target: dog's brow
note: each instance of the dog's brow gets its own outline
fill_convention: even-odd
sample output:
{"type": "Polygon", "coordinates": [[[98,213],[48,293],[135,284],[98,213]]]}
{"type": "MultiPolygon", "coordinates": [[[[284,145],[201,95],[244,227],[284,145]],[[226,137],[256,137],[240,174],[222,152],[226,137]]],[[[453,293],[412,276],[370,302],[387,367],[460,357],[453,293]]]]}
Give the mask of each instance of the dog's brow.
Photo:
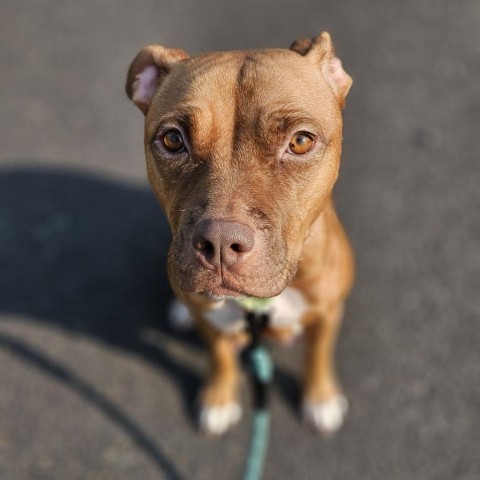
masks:
{"type": "Polygon", "coordinates": [[[159,118],[158,124],[173,123],[178,123],[188,131],[190,131],[197,123],[198,112],[202,110],[198,107],[189,106],[180,108],[178,110],[169,112],[165,114],[159,118]]]}
{"type": "Polygon", "coordinates": [[[264,129],[268,129],[272,130],[276,133],[284,134],[289,132],[295,128],[307,127],[313,128],[318,135],[322,134],[322,129],[319,120],[307,114],[303,111],[294,109],[287,109],[284,108],[268,112],[264,112],[259,115],[259,126],[264,129]]]}

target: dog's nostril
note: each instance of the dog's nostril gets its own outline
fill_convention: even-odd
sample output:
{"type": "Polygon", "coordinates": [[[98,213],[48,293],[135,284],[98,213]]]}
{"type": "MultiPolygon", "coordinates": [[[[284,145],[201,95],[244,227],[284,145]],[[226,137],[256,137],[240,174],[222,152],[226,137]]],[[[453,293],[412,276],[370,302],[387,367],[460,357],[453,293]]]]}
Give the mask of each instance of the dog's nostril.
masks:
{"type": "Polygon", "coordinates": [[[212,255],[214,252],[214,247],[212,243],[210,241],[206,240],[201,240],[203,241],[197,241],[195,244],[195,248],[200,251],[208,255],[212,255]]]}
{"type": "Polygon", "coordinates": [[[234,252],[239,253],[243,252],[243,250],[244,250],[240,244],[236,243],[235,243],[230,246],[230,247],[234,252]]]}

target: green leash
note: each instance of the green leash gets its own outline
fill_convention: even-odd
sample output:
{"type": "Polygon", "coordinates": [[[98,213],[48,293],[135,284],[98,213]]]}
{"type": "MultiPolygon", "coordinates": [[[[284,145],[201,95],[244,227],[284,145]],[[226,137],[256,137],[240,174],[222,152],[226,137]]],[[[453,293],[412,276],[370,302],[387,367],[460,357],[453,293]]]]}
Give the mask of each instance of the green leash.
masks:
{"type": "MultiPolygon", "coordinates": [[[[267,449],[270,427],[270,416],[266,406],[265,395],[257,393],[255,401],[256,406],[253,414],[252,423],[252,428],[250,444],[243,480],[260,480],[262,476],[267,449]],[[258,406],[261,401],[264,405],[258,406]]],[[[269,354],[267,350],[261,346],[257,346],[252,349],[249,356],[251,363],[253,381],[254,385],[259,381],[267,388],[272,379],[273,373],[272,362],[269,354]]]]}
{"type": "Polygon", "coordinates": [[[260,342],[260,337],[269,320],[268,311],[273,299],[249,297],[238,301],[246,313],[247,329],[250,335],[250,343],[244,352],[249,369],[254,393],[253,397],[254,407],[250,445],[244,474],[241,480],[260,480],[262,477],[267,449],[270,427],[270,416],[268,410],[268,389],[273,377],[273,364],[268,351],[260,342]]]}

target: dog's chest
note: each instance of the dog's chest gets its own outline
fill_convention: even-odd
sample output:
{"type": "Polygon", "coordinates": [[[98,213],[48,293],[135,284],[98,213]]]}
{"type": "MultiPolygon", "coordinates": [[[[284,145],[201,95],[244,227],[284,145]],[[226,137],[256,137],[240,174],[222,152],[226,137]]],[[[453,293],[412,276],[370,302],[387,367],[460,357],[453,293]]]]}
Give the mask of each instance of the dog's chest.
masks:
{"type": "MultiPolygon", "coordinates": [[[[279,296],[275,297],[269,310],[269,327],[273,329],[290,329],[297,334],[301,332],[303,328],[301,322],[302,317],[307,310],[308,306],[303,296],[299,290],[292,288],[286,288],[279,296]]],[[[226,299],[218,305],[205,313],[206,319],[216,328],[227,333],[235,333],[244,331],[246,327],[245,312],[238,303],[230,299],[226,299]]]]}

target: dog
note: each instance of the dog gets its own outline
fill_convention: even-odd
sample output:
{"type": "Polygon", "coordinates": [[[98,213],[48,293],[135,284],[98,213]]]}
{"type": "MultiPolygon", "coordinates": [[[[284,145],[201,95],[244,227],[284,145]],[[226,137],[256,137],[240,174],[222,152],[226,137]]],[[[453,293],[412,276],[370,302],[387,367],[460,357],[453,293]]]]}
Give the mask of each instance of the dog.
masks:
{"type": "Polygon", "coordinates": [[[247,341],[241,308],[234,299],[241,297],[272,298],[271,321],[265,334],[287,342],[304,330],[306,347],[302,411],[305,421],[320,432],[332,432],[341,427],[348,405],[334,370],[334,350],[345,301],[353,283],[354,258],[350,244],[334,208],[332,191],[338,175],[342,146],[342,111],[352,80],[335,54],[330,35],[326,31],[316,38],[296,40],[289,49],[274,49],[216,52],[190,57],[182,50],[153,45],[143,47],[129,67],[126,85],[127,95],[145,116],[144,140],[148,178],[171,227],[172,239],[168,255],[168,271],[170,282],[178,300],[173,309],[174,316],[181,319],[191,314],[209,348],[212,369],[201,394],[200,427],[210,434],[221,434],[240,420],[241,408],[238,399],[239,377],[237,353],[247,341]]]}

